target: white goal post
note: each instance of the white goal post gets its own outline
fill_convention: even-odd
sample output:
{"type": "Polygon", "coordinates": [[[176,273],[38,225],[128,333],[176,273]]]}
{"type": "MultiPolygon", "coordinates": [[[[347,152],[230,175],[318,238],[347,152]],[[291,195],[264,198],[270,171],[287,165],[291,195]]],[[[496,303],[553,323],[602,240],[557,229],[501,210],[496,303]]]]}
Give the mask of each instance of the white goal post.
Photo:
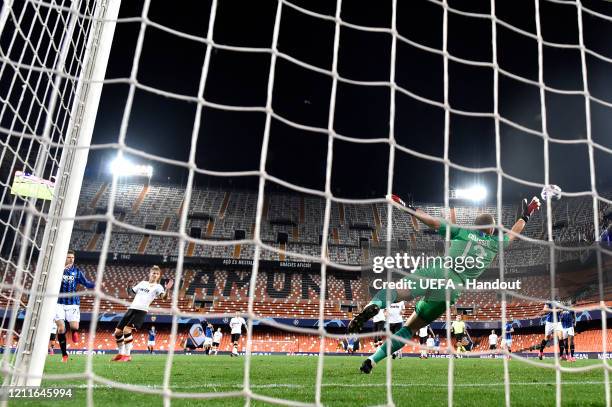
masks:
{"type": "MultiPolygon", "coordinates": [[[[54,71],[55,90],[47,109],[53,114],[62,80],[67,80],[68,72],[65,68],[69,47],[80,44],[85,47],[79,76],[76,83],[70,113],[68,128],[61,146],[61,153],[54,197],[51,203],[27,306],[26,313],[12,369],[8,366],[6,353],[3,366],[6,384],[8,378],[6,368],[10,369],[10,384],[15,385],[39,386],[41,382],[48,349],[49,335],[53,322],[65,259],[69,245],[80,192],[82,184],[104,79],[120,6],[122,0],[97,0],[92,2],[93,14],[82,14],[80,9],[81,1],[72,0],[68,11],[69,19],[62,37],[62,47],[54,71]],[[74,38],[81,33],[75,31],[78,18],[90,26],[86,40],[80,42],[74,38]]],[[[48,133],[54,115],[48,114],[42,142],[53,143],[48,133]]],[[[23,259],[28,249],[28,244],[22,244],[17,271],[23,268],[23,259]]],[[[2,15],[7,14],[15,3],[7,2],[3,8],[2,15]]],[[[31,211],[27,215],[26,227],[32,223],[33,215],[31,211]]],[[[17,314],[15,306],[11,317],[12,327],[17,314]]],[[[35,198],[30,198],[32,207],[35,198]]],[[[19,289],[16,298],[21,298],[19,289]]],[[[26,228],[25,235],[30,233],[26,228]]],[[[81,50],[73,50],[76,54],[81,50]]]]}

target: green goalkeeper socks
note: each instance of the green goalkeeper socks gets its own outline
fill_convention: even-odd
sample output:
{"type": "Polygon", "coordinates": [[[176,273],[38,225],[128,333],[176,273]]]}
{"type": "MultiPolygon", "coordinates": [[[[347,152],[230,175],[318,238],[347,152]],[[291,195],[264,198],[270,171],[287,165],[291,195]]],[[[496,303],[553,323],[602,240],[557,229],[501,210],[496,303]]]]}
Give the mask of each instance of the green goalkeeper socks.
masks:
{"type": "MultiPolygon", "coordinates": [[[[387,342],[385,341],[382,346],[378,348],[378,349],[374,354],[369,357],[373,362],[377,363],[387,357],[387,342]]],[[[410,328],[406,326],[397,331],[394,335],[402,338],[409,341],[413,334],[410,328]]],[[[405,343],[400,341],[396,339],[392,339],[391,344],[392,342],[391,351],[389,354],[392,354],[405,346],[405,343]]]]}
{"type": "Polygon", "coordinates": [[[389,297],[389,305],[395,302],[398,296],[397,289],[380,289],[374,296],[370,302],[372,304],[376,304],[380,309],[386,308],[387,302],[387,294],[389,297]]]}

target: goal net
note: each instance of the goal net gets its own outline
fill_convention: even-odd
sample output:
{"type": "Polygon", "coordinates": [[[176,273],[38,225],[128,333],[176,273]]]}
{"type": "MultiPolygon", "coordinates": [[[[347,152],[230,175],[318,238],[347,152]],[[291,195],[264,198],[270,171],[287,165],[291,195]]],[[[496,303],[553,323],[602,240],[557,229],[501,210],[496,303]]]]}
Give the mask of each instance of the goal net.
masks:
{"type": "MultiPolygon", "coordinates": [[[[566,367],[556,358],[552,365],[518,353],[519,362],[555,370],[556,403],[562,405],[561,374],[602,369],[606,405],[611,405],[608,355],[611,294],[608,271],[610,247],[598,241],[611,219],[612,193],[600,187],[601,168],[595,157],[608,157],[612,150],[593,134],[611,117],[612,95],[592,88],[590,72],[612,63],[612,54],[588,43],[589,26],[610,26],[612,14],[580,1],[534,0],[524,13],[529,22],[508,22],[499,2],[482,3],[478,11],[466,10],[446,0],[426,0],[420,7],[429,11],[436,41],[422,41],[409,30],[415,22],[413,7],[396,0],[385,2],[386,24],[374,26],[352,20],[349,5],[337,0],[332,9],[318,9],[302,1],[279,0],[272,3],[266,46],[237,43],[221,24],[231,24],[230,9],[223,1],[211,0],[198,30],[170,25],[154,1],[144,0],[136,12],[120,0],[6,0],[0,12],[0,290],[3,384],[38,386],[46,380],[85,380],[88,406],[94,404],[97,385],[156,395],[169,405],[178,398],[216,399],[234,397],[286,405],[323,405],[325,355],[347,336],[329,327],[346,325],[350,314],[367,303],[370,293],[354,301],[341,290],[368,291],[371,276],[361,278],[364,268],[370,271],[374,257],[405,253],[445,253],[450,233],[437,242],[412,222],[411,210],[392,202],[391,195],[408,183],[415,201],[420,201],[418,188],[429,188],[413,178],[424,179],[432,165],[440,166],[442,177],[430,179],[443,190],[434,204],[417,204],[419,208],[470,229],[475,214],[484,211],[494,214],[496,234],[508,233],[519,212],[518,202],[508,202],[504,185],[528,199],[552,183],[561,186],[560,200],[548,200],[518,240],[515,252],[501,249],[493,268],[499,281],[507,280],[522,267],[517,257],[545,261],[545,276],[532,283],[546,286],[517,293],[510,290],[488,290],[495,306],[485,313],[481,295],[464,302],[469,312],[480,309],[504,338],[521,300],[536,308],[561,296],[571,297],[573,304],[553,302],[555,308],[587,313],[602,329],[596,345],[602,361],[587,367],[566,367]],[[109,265],[151,254],[168,263],[165,279],[174,279],[170,300],[154,310],[159,321],[170,326],[163,346],[165,361],[162,383],[155,387],[123,383],[95,372],[95,352],[103,347],[101,325],[107,315],[130,305],[123,288],[128,279],[141,278],[142,269],[109,276],[109,265]],[[203,317],[227,322],[237,312],[247,319],[242,384],[236,391],[183,392],[173,388],[173,361],[182,341],[181,323],[203,317]],[[95,289],[79,292],[90,313],[85,343],[86,362],[82,371],[63,374],[43,374],[67,250],[76,246],[79,253],[96,252],[88,274],[95,279],[95,289]],[[270,396],[253,385],[252,354],[276,352],[318,354],[314,394],[307,402],[270,396]],[[226,170],[199,160],[198,153],[209,137],[232,137],[208,126],[217,112],[257,114],[262,126],[260,146],[232,146],[257,157],[255,167],[226,170]],[[265,58],[265,96],[259,104],[209,96],[222,74],[214,69],[216,52],[265,58]],[[174,157],[149,150],[154,138],[135,147],[127,134],[143,130],[135,116],[152,128],[170,119],[134,108],[138,97],[158,97],[194,111],[182,118],[186,149],[174,157]],[[305,133],[323,143],[321,187],[285,178],[270,163],[278,163],[279,134],[283,131],[305,133]],[[195,47],[199,53],[188,69],[198,78],[192,85],[150,85],[147,64],[170,64],[180,59],[144,57],[160,35],[195,47]],[[352,94],[349,88],[381,91],[367,103],[384,105],[383,133],[365,137],[369,129],[336,126],[352,94]],[[290,85],[306,93],[308,86],[286,78],[288,66],[326,78],[326,94],[292,95],[300,100],[299,110],[313,109],[309,96],[325,102],[317,121],[307,122],[285,112],[282,103],[292,104],[290,85]],[[550,167],[553,146],[584,147],[587,188],[567,188],[550,167]],[[493,162],[469,166],[451,156],[459,134],[470,133],[462,120],[487,120],[488,126],[474,126],[485,134],[493,162]],[[312,29],[327,33],[325,63],[305,53],[289,52],[282,34],[295,19],[304,19],[312,29]],[[556,137],[551,130],[550,100],[558,94],[579,98],[581,136],[556,137]],[[344,49],[354,53],[354,32],[361,38],[384,36],[385,51],[364,40],[381,59],[361,62],[386,66],[386,77],[371,78],[368,69],[340,69],[344,49]],[[573,51],[579,78],[571,88],[546,83],[547,52],[573,51]],[[475,36],[488,42],[484,55],[456,54],[449,46],[453,25],[465,20],[487,28],[475,36]],[[458,180],[482,177],[494,186],[493,198],[476,208],[461,204],[451,218],[458,180]],[[106,118],[98,114],[102,89],[123,85],[120,118],[111,138],[92,136],[106,118]],[[334,185],[335,172],[354,171],[355,177],[382,176],[382,192],[348,199],[334,185]],[[129,170],[150,178],[150,167],[129,168],[126,159],[175,170],[184,175],[180,190],[146,181],[138,187],[124,180],[129,170]],[[257,192],[211,193],[197,181],[203,177],[257,178],[257,192]],[[512,111],[499,104],[510,80],[537,96],[536,111],[512,111]],[[91,157],[104,150],[119,161],[109,183],[84,181],[86,170],[94,173],[91,157]],[[282,270],[317,264],[316,273],[304,274],[300,302],[285,288],[292,277],[270,277],[271,264],[282,270]],[[542,24],[559,11],[575,24],[574,36],[564,42],[547,39],[542,24]],[[508,36],[515,36],[514,48],[528,42],[534,76],[504,58],[508,36]],[[575,280],[560,279],[558,268],[566,259],[584,266],[588,280],[578,294],[567,289],[575,280]],[[364,161],[383,159],[382,165],[337,169],[339,144],[351,145],[364,161]],[[465,86],[459,76],[463,68],[480,70],[487,76],[485,106],[468,102],[483,83],[465,86]],[[401,72],[434,57],[440,76],[425,85],[401,72]],[[427,140],[436,131],[440,148],[426,151],[413,147],[405,132],[427,140]],[[432,108],[437,126],[405,124],[432,108]],[[200,258],[222,259],[214,272],[194,271],[200,258]],[[133,50],[124,53],[120,34],[123,25],[133,30],[133,50]],[[516,162],[534,169],[517,176],[506,165],[506,152],[516,162]],[[241,300],[214,308],[225,286],[241,300]],[[106,70],[114,46],[126,72],[106,70]],[[263,301],[261,287],[267,283],[267,290],[284,293],[283,301],[263,301]],[[262,339],[254,333],[257,326],[268,326],[284,334],[262,339]],[[298,198],[269,199],[270,186],[289,191],[298,198]],[[541,150],[541,163],[527,162],[522,148],[541,150]],[[248,273],[223,273],[224,286],[215,286],[216,272],[240,268],[248,273]],[[404,174],[408,159],[423,163],[423,170],[404,174]],[[507,134],[538,140],[536,148],[529,142],[507,141],[507,134]],[[274,307],[275,313],[291,322],[279,323],[261,307],[274,307]],[[300,324],[302,314],[316,320],[307,328],[300,324]],[[341,272],[360,276],[356,281],[342,277],[341,272]],[[361,153],[377,150],[375,159],[361,153]],[[242,213],[230,223],[230,213],[242,213]],[[207,217],[215,207],[217,219],[207,217]],[[311,228],[309,217],[318,217],[311,228]]],[[[456,353],[449,325],[457,309],[447,296],[447,308],[436,329],[444,329],[442,353],[456,353]]],[[[385,368],[386,398],[377,404],[394,405],[391,357],[385,368]]],[[[448,404],[453,405],[455,360],[448,357],[448,404]]],[[[511,405],[509,362],[503,359],[505,404],[511,405]]],[[[370,329],[359,335],[363,344],[379,334],[370,329]]],[[[285,154],[302,155],[287,141],[285,154]]],[[[410,349],[420,353],[419,345],[409,340],[410,349]]],[[[387,279],[395,270],[384,267],[387,279]]]]}

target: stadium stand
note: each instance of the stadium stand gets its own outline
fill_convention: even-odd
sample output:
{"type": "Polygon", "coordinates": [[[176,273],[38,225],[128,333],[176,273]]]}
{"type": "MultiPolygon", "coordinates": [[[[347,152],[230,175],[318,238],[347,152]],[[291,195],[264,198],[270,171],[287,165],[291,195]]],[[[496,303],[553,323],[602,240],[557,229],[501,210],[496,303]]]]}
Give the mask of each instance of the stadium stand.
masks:
{"type": "MultiPolygon", "coordinates": [[[[177,232],[181,211],[188,210],[187,232],[193,237],[215,241],[253,238],[257,194],[249,191],[228,191],[209,188],[195,188],[187,208],[182,186],[167,184],[134,184],[120,182],[114,210],[116,219],[124,223],[153,231],[177,232]]],[[[265,197],[261,239],[280,251],[261,250],[261,259],[271,261],[303,261],[289,253],[299,253],[320,258],[325,201],[317,197],[272,193],[265,197]]],[[[328,244],[326,254],[331,261],[341,264],[361,265],[386,252],[387,204],[369,204],[359,205],[332,203],[328,244]]],[[[187,262],[179,292],[178,307],[183,311],[199,313],[230,313],[247,310],[251,265],[227,269],[207,266],[199,267],[187,262]]],[[[256,281],[254,311],[258,316],[284,318],[318,318],[320,278],[319,270],[285,270],[261,267],[256,281]]],[[[534,300],[508,296],[506,306],[507,319],[531,319],[542,315],[542,299],[550,297],[550,274],[545,267],[550,261],[549,247],[518,240],[505,253],[506,280],[512,278],[515,270],[523,267],[542,266],[540,273],[520,275],[523,289],[519,293],[534,300]]],[[[585,247],[593,241],[592,204],[590,197],[575,197],[552,203],[554,238],[557,244],[574,250],[555,250],[556,264],[578,260],[585,255],[585,247]]],[[[324,312],[327,319],[350,319],[352,310],[366,304],[371,276],[357,272],[347,272],[329,268],[327,274],[327,291],[324,312]]],[[[139,233],[114,224],[108,253],[172,256],[178,255],[178,237],[139,233]]],[[[126,290],[127,282],[145,280],[149,265],[116,263],[111,255],[104,271],[102,291],[120,301],[101,300],[100,309],[103,313],[123,312],[130,297],[126,290]]],[[[392,250],[414,254],[441,254],[443,249],[443,237],[415,228],[409,213],[393,208],[392,250]]],[[[557,270],[555,284],[558,296],[579,299],[579,304],[591,304],[599,298],[597,270],[582,269],[579,274],[557,270]]],[[[254,337],[255,350],[263,352],[289,352],[318,351],[318,338],[282,332],[267,332],[254,337]]],[[[500,320],[501,298],[497,290],[465,291],[453,309],[470,309],[467,320],[500,320]]],[[[76,220],[70,245],[78,252],[101,252],[106,223],[93,220],[76,220]]],[[[77,216],[104,214],[108,203],[110,184],[99,179],[84,182],[78,206],[77,216]]],[[[223,246],[188,243],[186,256],[196,258],[251,260],[254,256],[254,246],[249,244],[223,246]]],[[[457,206],[457,224],[468,224],[481,211],[496,215],[495,206],[457,206]]],[[[546,239],[546,211],[540,211],[531,220],[525,234],[536,239],[546,239]]],[[[586,348],[598,348],[597,330],[582,332],[577,339],[586,348]]],[[[503,205],[502,223],[510,228],[519,211],[518,205],[503,205]]],[[[96,347],[103,350],[115,348],[110,331],[101,331],[96,338],[96,347]]],[[[423,203],[417,205],[434,216],[449,217],[439,204],[423,203]]],[[[97,263],[77,260],[89,279],[95,279],[97,263]]],[[[151,313],[162,313],[171,306],[170,300],[153,302],[151,313]]],[[[515,335],[516,347],[533,342],[535,336],[515,335]]],[[[82,295],[82,313],[93,309],[93,297],[82,295]]],[[[11,284],[14,274],[11,264],[6,264],[3,282],[11,284]]],[[[8,289],[0,292],[0,308],[10,306],[8,289]]],[[[164,278],[175,277],[175,267],[161,264],[164,278]]],[[[144,333],[139,333],[135,349],[145,349],[144,333]]],[[[337,351],[337,342],[328,340],[326,350],[337,351]]],[[[167,341],[167,333],[162,325],[158,341],[167,341]]],[[[415,300],[407,303],[407,314],[414,310],[415,300]]],[[[612,287],[605,286],[605,293],[612,299],[612,287]]],[[[483,280],[495,278],[497,271],[493,270],[483,280]]],[[[24,286],[28,289],[32,278],[28,273],[24,286]]],[[[602,216],[609,209],[604,205],[601,210],[602,216]]],[[[365,344],[364,351],[370,351],[370,344],[365,344]]],[[[497,259],[490,268],[498,267],[497,259]]]]}
{"type": "MultiPolygon", "coordinates": [[[[280,249],[279,238],[286,239],[287,251],[319,255],[325,201],[316,197],[272,193],[266,196],[261,236],[263,241],[280,249]]],[[[224,191],[207,188],[195,188],[189,206],[187,230],[195,237],[212,240],[235,240],[237,231],[244,231],[245,237],[250,238],[253,233],[257,195],[248,191],[224,191]]],[[[340,262],[359,265],[366,257],[363,253],[382,243],[386,237],[387,219],[387,204],[369,204],[359,205],[332,203],[329,243],[330,256],[340,262]]],[[[184,206],[184,190],[178,185],[151,185],[119,183],[114,215],[122,222],[143,228],[177,232],[179,216],[184,206]]],[[[594,241],[592,222],[592,205],[589,197],[566,198],[561,205],[553,202],[554,239],[559,243],[594,241]]],[[[153,236],[143,245],[144,235],[114,226],[111,252],[170,255],[176,255],[178,238],[153,236]]],[[[440,238],[433,234],[415,230],[407,212],[394,209],[392,243],[411,241],[410,249],[432,251],[440,238]]],[[[84,188],[80,197],[77,216],[105,213],[109,192],[108,183],[96,180],[84,182],[84,188]]],[[[76,221],[71,245],[78,250],[100,251],[105,230],[94,221],[76,221]]],[[[516,264],[546,264],[548,260],[548,248],[524,243],[516,245],[517,256],[507,256],[511,260],[516,257],[516,264]]],[[[236,250],[232,247],[212,249],[212,254],[204,245],[194,245],[191,255],[197,256],[230,257],[237,252],[240,258],[247,258],[253,250],[236,250]]],[[[458,224],[467,224],[480,212],[496,214],[495,206],[458,206],[456,210],[458,224]]],[[[541,210],[528,225],[525,234],[533,238],[545,238],[546,212],[541,210]]],[[[518,205],[504,205],[502,222],[508,227],[513,223],[519,210],[518,205]]],[[[421,203],[417,205],[434,216],[443,216],[444,209],[438,204],[421,203]]],[[[563,256],[576,258],[580,254],[563,252],[563,256]]],[[[275,259],[274,255],[269,254],[269,259],[275,259]]]]}
{"type": "MultiPolygon", "coordinates": [[[[318,305],[320,284],[320,276],[317,272],[297,271],[261,270],[257,278],[254,309],[258,315],[269,317],[300,318],[318,318],[319,309],[318,305]]],[[[187,268],[177,304],[181,310],[190,312],[221,313],[232,313],[236,311],[243,311],[247,308],[251,269],[228,270],[187,268]]],[[[329,269],[327,276],[327,300],[325,306],[325,318],[350,319],[350,309],[364,304],[369,299],[366,289],[369,285],[366,278],[356,273],[329,269]]],[[[103,272],[102,289],[104,293],[128,302],[130,298],[126,290],[129,281],[135,283],[147,278],[148,266],[138,265],[108,264],[103,272]]],[[[489,320],[499,320],[501,299],[497,290],[465,291],[455,307],[471,308],[472,314],[468,319],[489,320]]],[[[506,314],[509,319],[520,319],[535,318],[542,314],[542,302],[528,301],[508,296],[506,314]]],[[[548,287],[548,275],[522,276],[522,282],[525,289],[521,294],[535,298],[546,298],[550,293],[548,287]]],[[[565,297],[576,297],[575,293],[585,286],[584,280],[590,276],[596,278],[595,270],[580,275],[581,284],[572,273],[559,273],[557,285],[564,289],[559,293],[565,297]]],[[[125,305],[118,302],[103,300],[101,304],[101,312],[121,312],[126,309],[125,305]]],[[[89,280],[95,280],[97,264],[80,264],[89,280]]],[[[82,298],[82,312],[90,311],[93,306],[93,298],[84,294],[82,298]]],[[[170,300],[153,302],[152,312],[170,307],[170,300]]],[[[174,278],[175,268],[162,268],[163,278],[174,278]]],[[[596,300],[598,292],[594,292],[591,300],[587,295],[579,304],[589,304],[596,300]]],[[[4,282],[11,284],[14,273],[7,269],[4,282]]],[[[7,307],[8,290],[0,299],[0,307],[7,307]]],[[[407,304],[408,312],[414,308],[414,300],[407,304]]],[[[27,289],[32,280],[28,279],[25,284],[27,289]]]]}

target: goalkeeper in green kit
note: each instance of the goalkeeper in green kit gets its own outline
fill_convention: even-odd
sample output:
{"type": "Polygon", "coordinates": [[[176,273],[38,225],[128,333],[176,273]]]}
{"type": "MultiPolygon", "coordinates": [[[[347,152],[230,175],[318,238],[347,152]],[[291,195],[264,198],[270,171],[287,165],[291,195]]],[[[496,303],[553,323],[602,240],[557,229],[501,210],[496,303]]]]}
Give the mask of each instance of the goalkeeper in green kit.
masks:
{"type": "MultiPolygon", "coordinates": [[[[400,289],[383,288],[376,293],[368,305],[350,321],[348,329],[349,333],[359,333],[366,322],[389,304],[415,297],[422,297],[417,303],[414,311],[405,324],[394,336],[409,340],[417,330],[428,325],[446,312],[446,290],[450,291],[450,305],[454,304],[461,293],[461,287],[465,286],[466,282],[477,278],[482,274],[494,259],[502,243],[504,248],[522,232],[531,215],[540,208],[540,202],[536,196],[529,203],[524,198],[522,215],[513,226],[511,234],[503,236],[503,244],[494,228],[495,221],[492,215],[485,213],[478,215],[474,221],[475,229],[465,229],[450,225],[450,246],[447,257],[452,260],[453,267],[446,266],[446,261],[431,267],[419,267],[409,276],[403,279],[411,289],[400,289]],[[434,282],[444,281],[449,283],[438,286],[423,282],[427,280],[434,282]],[[468,267],[470,257],[474,259],[471,263],[474,267],[468,267]]],[[[410,209],[412,215],[429,227],[438,231],[441,236],[446,236],[448,226],[446,220],[433,217],[421,210],[405,204],[398,196],[393,195],[392,199],[397,203],[410,209]]],[[[405,342],[392,338],[390,351],[387,350],[387,341],[373,354],[364,361],[360,369],[364,373],[369,373],[376,364],[403,347],[405,342]]]]}

